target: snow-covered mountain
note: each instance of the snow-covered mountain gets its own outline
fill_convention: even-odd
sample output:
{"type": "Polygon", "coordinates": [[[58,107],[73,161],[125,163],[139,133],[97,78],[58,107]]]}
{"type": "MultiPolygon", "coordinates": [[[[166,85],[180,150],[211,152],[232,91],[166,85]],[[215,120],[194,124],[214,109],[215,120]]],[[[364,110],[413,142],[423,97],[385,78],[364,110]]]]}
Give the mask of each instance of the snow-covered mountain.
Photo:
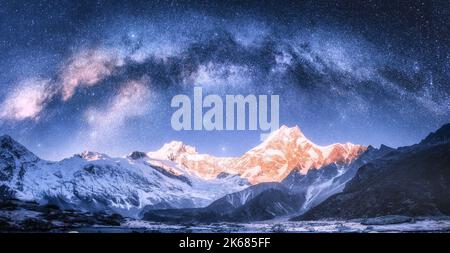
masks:
{"type": "Polygon", "coordinates": [[[201,208],[171,209],[151,210],[143,213],[143,218],[151,221],[174,222],[218,222],[223,221],[240,222],[244,221],[246,222],[263,220],[277,218],[275,217],[297,215],[305,212],[319,204],[331,196],[343,191],[346,183],[352,179],[360,167],[395,150],[383,145],[378,149],[371,146],[359,156],[349,163],[332,163],[317,169],[309,169],[306,174],[301,173],[301,168],[295,168],[282,182],[261,183],[251,186],[241,191],[229,194],[215,201],[207,207],[201,208]]]}
{"type": "Polygon", "coordinates": [[[202,207],[227,194],[244,189],[248,186],[248,182],[235,175],[222,174],[219,178],[204,180],[169,161],[150,159],[142,152],[135,152],[124,158],[112,158],[100,153],[90,152],[84,152],[67,159],[57,162],[49,162],[39,158],[9,136],[1,136],[0,141],[0,197],[5,198],[13,197],[23,200],[32,200],[52,203],[71,208],[102,211],[109,210],[128,216],[135,216],[144,208],[163,208],[202,207]]]}
{"type": "Polygon", "coordinates": [[[336,193],[342,192],[347,182],[352,179],[360,167],[394,150],[392,148],[382,145],[378,149],[371,146],[368,147],[366,151],[356,158],[350,163],[332,163],[322,167],[322,168],[309,170],[305,175],[299,169],[294,169],[282,182],[289,190],[291,192],[295,194],[301,194],[305,196],[305,200],[300,211],[303,212],[315,206],[336,193]]]}
{"type": "Polygon", "coordinates": [[[194,147],[185,144],[179,141],[172,141],[172,142],[164,144],[162,148],[157,151],[147,153],[148,157],[161,160],[169,160],[187,169],[190,173],[206,179],[212,179],[218,177],[221,173],[233,174],[237,174],[237,171],[233,169],[234,164],[238,161],[238,158],[230,157],[217,157],[206,154],[199,154],[194,147]]]}
{"type": "Polygon", "coordinates": [[[430,134],[418,144],[394,149],[382,148],[387,152],[365,164],[360,166],[341,192],[333,195],[294,220],[339,219],[371,218],[396,215],[417,217],[422,216],[450,216],[450,122],[435,132],[430,134]]]}
{"type": "Polygon", "coordinates": [[[290,128],[286,126],[282,127],[271,133],[269,137],[261,144],[247,152],[242,157],[216,157],[205,154],[199,154],[194,147],[186,145],[181,142],[172,142],[165,145],[159,150],[155,152],[149,152],[148,156],[160,159],[169,159],[185,167],[192,173],[204,178],[214,178],[221,173],[238,174],[247,179],[253,184],[264,182],[279,182],[285,178],[294,168],[305,174],[312,168],[319,168],[332,163],[337,163],[348,164],[366,150],[366,147],[350,143],[340,144],[339,143],[326,146],[317,145],[307,139],[297,126],[290,128]]]}
{"type": "Polygon", "coordinates": [[[293,220],[324,219],[346,219],[374,217],[390,215],[415,216],[440,216],[450,214],[449,189],[450,175],[449,170],[450,158],[449,154],[450,146],[450,124],[446,124],[435,132],[430,134],[418,144],[395,149],[382,145],[378,149],[371,146],[350,163],[331,163],[320,168],[308,170],[306,174],[302,174],[302,168],[295,168],[282,182],[262,183],[253,185],[241,191],[229,194],[215,201],[207,207],[201,208],[153,210],[143,213],[143,218],[150,221],[207,223],[224,221],[235,222],[249,222],[284,217],[294,216],[293,220]]]}
{"type": "Polygon", "coordinates": [[[63,207],[93,211],[101,211],[108,210],[128,216],[136,216],[144,210],[175,208],[193,208],[204,207],[228,194],[242,191],[252,184],[263,182],[279,182],[295,168],[301,173],[305,173],[312,168],[318,168],[331,163],[348,163],[364,151],[366,147],[350,144],[335,144],[323,147],[312,143],[303,135],[298,127],[290,128],[284,126],[271,134],[261,145],[250,150],[241,157],[216,157],[205,154],[200,154],[192,147],[176,141],[167,144],[154,153],[134,152],[126,157],[116,158],[100,153],[87,151],[58,162],[52,162],[41,159],[8,136],[0,136],[0,198],[17,198],[21,200],[33,200],[46,203],[51,203],[63,207]]]}

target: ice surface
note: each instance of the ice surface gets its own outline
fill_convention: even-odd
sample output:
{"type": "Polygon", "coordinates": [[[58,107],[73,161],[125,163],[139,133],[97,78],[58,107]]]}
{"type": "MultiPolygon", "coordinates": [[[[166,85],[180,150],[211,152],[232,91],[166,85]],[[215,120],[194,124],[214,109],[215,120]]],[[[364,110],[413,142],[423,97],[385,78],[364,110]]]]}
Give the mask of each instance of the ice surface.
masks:
{"type": "Polygon", "coordinates": [[[136,220],[128,220],[120,227],[107,227],[85,228],[78,230],[81,232],[147,232],[186,233],[350,233],[359,232],[366,233],[419,232],[450,232],[450,219],[425,219],[412,222],[397,224],[373,226],[363,225],[358,220],[348,221],[304,221],[298,222],[282,221],[276,222],[272,221],[253,223],[218,223],[205,225],[181,224],[173,225],[136,220]]]}

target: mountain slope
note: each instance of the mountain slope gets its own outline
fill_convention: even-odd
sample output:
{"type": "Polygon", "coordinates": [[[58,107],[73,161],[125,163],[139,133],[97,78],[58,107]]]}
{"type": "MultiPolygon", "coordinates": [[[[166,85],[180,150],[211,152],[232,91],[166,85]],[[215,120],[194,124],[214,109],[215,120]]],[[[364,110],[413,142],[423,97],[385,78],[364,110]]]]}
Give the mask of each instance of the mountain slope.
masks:
{"type": "Polygon", "coordinates": [[[302,195],[291,194],[286,187],[279,183],[260,183],[238,192],[229,194],[215,201],[207,207],[201,208],[174,209],[156,210],[151,210],[144,213],[143,218],[150,221],[182,223],[191,222],[206,223],[226,221],[231,222],[246,222],[266,220],[285,215],[295,212],[299,210],[304,200],[302,195]]]}
{"type": "Polygon", "coordinates": [[[301,211],[305,211],[318,204],[332,195],[342,192],[347,182],[353,178],[359,168],[367,163],[388,153],[395,149],[382,145],[379,149],[369,146],[367,150],[349,164],[341,163],[333,163],[318,169],[310,169],[305,176],[297,169],[293,170],[282,182],[289,190],[297,194],[303,194],[306,198],[301,211]]]}
{"type": "Polygon", "coordinates": [[[372,217],[388,215],[431,216],[442,215],[450,215],[450,142],[448,138],[450,134],[450,128],[446,124],[435,133],[430,135],[419,144],[408,147],[399,148],[361,167],[352,180],[348,182],[343,192],[335,195],[295,219],[310,220],[326,218],[341,219],[372,217]]]}
{"type": "Polygon", "coordinates": [[[239,192],[229,194],[215,201],[210,205],[204,208],[187,209],[157,210],[151,210],[144,215],[145,219],[153,221],[176,222],[216,222],[220,221],[247,222],[271,219],[281,216],[301,213],[318,204],[330,196],[343,190],[345,185],[355,174],[358,169],[363,165],[395,150],[382,145],[379,149],[374,148],[370,146],[365,152],[348,164],[344,163],[332,163],[318,169],[310,169],[305,176],[300,169],[295,169],[280,183],[263,183],[257,184],[239,192]]]}
{"type": "Polygon", "coordinates": [[[159,150],[155,152],[149,152],[148,156],[160,159],[169,159],[184,167],[192,173],[204,178],[214,178],[219,174],[223,172],[234,174],[238,174],[247,179],[254,184],[265,182],[279,182],[285,178],[294,168],[298,169],[302,174],[306,174],[308,170],[315,168],[319,168],[332,163],[340,163],[347,164],[364,152],[366,148],[362,146],[349,143],[324,146],[316,145],[305,137],[298,127],[289,128],[283,125],[281,128],[275,131],[261,144],[247,152],[241,157],[215,157],[203,154],[198,154],[196,150],[192,147],[179,142],[172,142],[165,145],[159,150]]]}
{"type": "Polygon", "coordinates": [[[246,222],[258,221],[274,219],[274,218],[298,212],[304,201],[304,195],[292,194],[285,190],[281,189],[269,189],[256,196],[247,203],[234,210],[229,216],[231,221],[246,222]]]}
{"type": "Polygon", "coordinates": [[[172,141],[172,142],[164,144],[162,148],[157,151],[147,153],[148,157],[161,160],[169,160],[175,162],[178,166],[183,167],[191,173],[196,175],[201,178],[210,179],[216,178],[220,173],[237,174],[235,170],[232,169],[233,164],[237,161],[238,158],[230,157],[216,157],[206,154],[199,154],[194,147],[185,144],[179,141],[172,141]]]}
{"type": "Polygon", "coordinates": [[[237,176],[230,175],[218,179],[204,180],[194,175],[187,173],[183,168],[177,167],[169,161],[154,160],[144,156],[139,156],[136,152],[125,158],[111,158],[105,155],[93,152],[86,152],[58,162],[49,162],[40,159],[21,145],[8,136],[2,136],[0,140],[0,192],[3,198],[17,198],[23,200],[33,200],[48,203],[56,204],[62,207],[95,211],[103,211],[107,210],[129,216],[136,216],[143,208],[162,207],[180,208],[185,207],[199,207],[208,205],[213,201],[229,193],[241,190],[248,187],[248,183],[237,176]]]}
{"type": "Polygon", "coordinates": [[[429,134],[425,139],[420,142],[420,144],[424,145],[428,144],[430,145],[442,143],[450,142],[450,123],[446,123],[448,124],[445,124],[435,132],[429,134]]]}

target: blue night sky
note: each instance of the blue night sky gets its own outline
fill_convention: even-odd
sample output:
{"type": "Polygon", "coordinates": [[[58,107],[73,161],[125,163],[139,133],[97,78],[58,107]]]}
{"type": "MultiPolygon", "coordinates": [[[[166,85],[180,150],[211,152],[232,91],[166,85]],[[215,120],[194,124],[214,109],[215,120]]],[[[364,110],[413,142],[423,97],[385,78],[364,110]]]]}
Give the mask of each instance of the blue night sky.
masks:
{"type": "Polygon", "coordinates": [[[309,139],[321,145],[347,141],[360,144],[377,146],[383,144],[396,147],[416,143],[450,119],[450,5],[448,1],[367,1],[361,4],[354,1],[258,1],[237,2],[217,1],[6,1],[0,3],[0,134],[9,134],[43,158],[57,160],[85,150],[97,151],[116,156],[124,155],[134,150],[151,151],[172,140],[181,140],[203,152],[221,156],[240,155],[260,142],[260,131],[173,131],[169,121],[175,109],[170,107],[171,98],[178,94],[192,95],[194,85],[203,87],[204,94],[217,94],[223,97],[227,94],[275,94],[280,96],[280,124],[291,126],[298,125],[309,139]]]}

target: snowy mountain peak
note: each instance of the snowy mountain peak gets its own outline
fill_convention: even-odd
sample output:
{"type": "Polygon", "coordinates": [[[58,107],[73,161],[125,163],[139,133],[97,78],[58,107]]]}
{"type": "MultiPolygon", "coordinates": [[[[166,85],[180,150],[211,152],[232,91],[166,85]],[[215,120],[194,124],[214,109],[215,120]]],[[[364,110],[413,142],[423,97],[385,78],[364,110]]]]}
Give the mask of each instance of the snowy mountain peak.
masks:
{"type": "Polygon", "coordinates": [[[135,151],[133,152],[127,156],[127,157],[131,159],[136,160],[144,158],[148,158],[147,154],[143,152],[137,151],[135,151]]]}
{"type": "Polygon", "coordinates": [[[308,139],[302,132],[298,126],[292,127],[283,126],[275,131],[262,143],[256,147],[245,153],[236,166],[239,172],[243,177],[247,178],[253,183],[276,181],[278,182],[284,179],[292,170],[296,169],[302,174],[306,174],[310,169],[319,168],[332,163],[349,163],[366,149],[364,146],[348,143],[342,144],[338,143],[327,146],[323,146],[317,145],[308,139]]]}
{"type": "Polygon", "coordinates": [[[206,179],[213,179],[224,172],[231,174],[238,174],[249,181],[253,184],[264,182],[279,182],[285,178],[295,167],[304,175],[309,169],[322,167],[331,163],[349,163],[366,149],[366,147],[349,143],[342,144],[338,143],[323,147],[315,144],[306,137],[298,126],[290,127],[284,125],[270,134],[264,142],[250,150],[240,157],[216,157],[206,154],[198,154],[194,147],[186,145],[179,141],[175,141],[165,144],[162,148],[155,152],[149,152],[148,156],[152,158],[161,159],[167,159],[176,163],[181,167],[186,168],[189,172],[206,179]]]}
{"type": "Polygon", "coordinates": [[[8,152],[8,153],[13,155],[16,159],[19,159],[25,161],[35,161],[40,159],[34,154],[22,145],[13,139],[11,136],[7,135],[2,135],[4,136],[0,136],[0,152],[8,152]]]}
{"type": "Polygon", "coordinates": [[[381,144],[379,150],[384,152],[391,151],[395,150],[395,149],[383,144],[381,144]]]}
{"type": "Polygon", "coordinates": [[[445,124],[435,132],[429,134],[425,139],[420,142],[420,144],[437,144],[441,143],[448,142],[450,141],[450,123],[446,123],[448,124],[445,124]]]}
{"type": "MultiPolygon", "coordinates": [[[[19,143],[7,136],[1,136],[0,141],[0,200],[13,198],[23,200],[30,200],[53,204],[66,208],[88,211],[102,211],[119,213],[126,216],[137,217],[144,208],[188,208],[206,206],[215,200],[227,194],[244,189],[248,186],[245,180],[238,177],[227,177],[210,180],[205,180],[189,174],[175,166],[173,162],[165,160],[156,161],[149,158],[141,161],[135,161],[129,158],[112,158],[99,152],[86,151],[58,162],[52,162],[39,159],[19,143]]],[[[138,156],[144,153],[135,151],[131,156],[138,156]]]]}
{"type": "Polygon", "coordinates": [[[264,149],[271,146],[289,145],[289,143],[303,143],[310,142],[305,136],[302,132],[298,126],[291,127],[291,128],[286,126],[285,124],[278,129],[271,133],[265,141],[261,144],[253,149],[251,150],[260,149],[264,149]]]}
{"type": "Polygon", "coordinates": [[[188,145],[187,145],[180,141],[171,141],[171,142],[164,144],[163,147],[158,150],[154,152],[150,152],[147,154],[149,157],[161,159],[168,159],[174,161],[178,157],[185,154],[188,155],[193,155],[197,154],[196,148],[188,145]]]}
{"type": "Polygon", "coordinates": [[[286,135],[290,136],[294,136],[306,138],[305,137],[303,133],[299,127],[297,125],[292,127],[289,127],[285,125],[282,125],[279,129],[275,130],[272,134],[276,136],[277,135],[286,136],[286,135]]]}
{"type": "Polygon", "coordinates": [[[283,125],[278,129],[272,132],[267,139],[278,139],[287,137],[306,138],[303,133],[298,126],[290,127],[283,125]]]}
{"type": "Polygon", "coordinates": [[[110,157],[108,155],[97,152],[91,151],[83,151],[82,153],[74,155],[77,157],[79,157],[83,159],[88,161],[92,161],[101,160],[110,159],[110,157]]]}
{"type": "Polygon", "coordinates": [[[12,140],[12,138],[8,135],[1,135],[0,138],[0,142],[3,142],[3,140],[12,140]]]}
{"type": "Polygon", "coordinates": [[[11,136],[7,135],[3,135],[1,136],[0,137],[0,142],[1,146],[0,147],[3,149],[13,150],[24,149],[26,150],[27,149],[13,139],[11,136]]]}

